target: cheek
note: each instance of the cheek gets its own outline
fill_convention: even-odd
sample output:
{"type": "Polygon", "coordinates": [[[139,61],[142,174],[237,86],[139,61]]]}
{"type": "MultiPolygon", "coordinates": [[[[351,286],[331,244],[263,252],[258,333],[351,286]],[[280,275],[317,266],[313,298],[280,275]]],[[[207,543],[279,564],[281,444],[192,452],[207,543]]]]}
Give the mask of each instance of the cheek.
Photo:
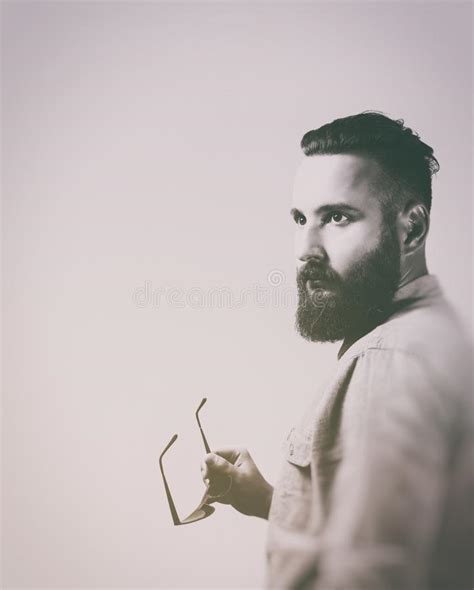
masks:
{"type": "Polygon", "coordinates": [[[380,241],[380,230],[374,230],[363,224],[355,224],[345,228],[332,228],[326,237],[325,244],[327,253],[331,267],[343,278],[347,275],[354,265],[377,247],[380,241]]]}

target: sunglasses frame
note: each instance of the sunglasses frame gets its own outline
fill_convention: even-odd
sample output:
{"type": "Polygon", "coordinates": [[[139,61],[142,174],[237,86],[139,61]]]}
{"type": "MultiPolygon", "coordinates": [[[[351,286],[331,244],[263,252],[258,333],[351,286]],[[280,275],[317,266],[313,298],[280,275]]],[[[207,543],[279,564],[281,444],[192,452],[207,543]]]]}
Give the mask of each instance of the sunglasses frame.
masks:
{"type": "MultiPolygon", "coordinates": [[[[183,520],[180,519],[164,472],[163,463],[163,458],[165,454],[175,442],[179,436],[176,433],[171,439],[162,452],[159,458],[159,463],[166,494],[174,526],[180,526],[186,524],[191,524],[207,517],[214,513],[215,508],[208,503],[208,500],[224,496],[229,491],[232,484],[232,478],[229,476],[224,476],[228,484],[226,492],[215,495],[211,495],[208,488],[207,488],[201,501],[196,509],[187,517],[183,520]]],[[[206,402],[208,398],[203,398],[195,413],[196,418],[203,441],[206,452],[210,453],[211,451],[199,418],[199,412],[206,402]]]]}

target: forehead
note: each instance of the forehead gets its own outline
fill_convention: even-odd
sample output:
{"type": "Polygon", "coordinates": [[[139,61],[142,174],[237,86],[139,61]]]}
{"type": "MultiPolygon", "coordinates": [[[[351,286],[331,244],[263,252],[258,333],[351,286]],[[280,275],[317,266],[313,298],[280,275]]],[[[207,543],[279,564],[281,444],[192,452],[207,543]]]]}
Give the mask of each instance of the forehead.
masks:
{"type": "Polygon", "coordinates": [[[378,164],[372,159],[365,156],[349,154],[338,154],[334,155],[323,155],[305,156],[297,171],[294,184],[293,199],[293,206],[299,209],[315,209],[323,205],[339,202],[346,202],[355,207],[362,209],[373,208],[375,203],[381,204],[377,196],[381,179],[381,171],[378,164]]]}

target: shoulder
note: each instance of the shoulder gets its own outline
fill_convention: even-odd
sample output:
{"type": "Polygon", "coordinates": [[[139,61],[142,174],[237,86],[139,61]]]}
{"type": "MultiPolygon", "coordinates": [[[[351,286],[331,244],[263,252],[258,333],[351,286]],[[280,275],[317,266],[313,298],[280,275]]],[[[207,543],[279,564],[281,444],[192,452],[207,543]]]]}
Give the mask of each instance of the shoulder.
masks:
{"type": "Polygon", "coordinates": [[[443,302],[435,305],[411,310],[393,318],[370,333],[346,361],[351,363],[353,368],[352,380],[354,395],[363,400],[366,408],[392,408],[396,411],[406,412],[408,416],[421,416],[436,423],[444,429],[463,422],[462,414],[471,415],[474,411],[474,403],[472,391],[472,345],[465,336],[455,315],[450,307],[443,302]]]}
{"type": "Polygon", "coordinates": [[[473,352],[472,343],[466,335],[459,319],[449,303],[442,297],[434,301],[412,306],[392,316],[388,321],[374,329],[347,351],[345,360],[357,359],[357,364],[367,365],[383,378],[396,376],[397,371],[419,371],[437,387],[460,392],[472,389],[472,366],[473,352]]]}

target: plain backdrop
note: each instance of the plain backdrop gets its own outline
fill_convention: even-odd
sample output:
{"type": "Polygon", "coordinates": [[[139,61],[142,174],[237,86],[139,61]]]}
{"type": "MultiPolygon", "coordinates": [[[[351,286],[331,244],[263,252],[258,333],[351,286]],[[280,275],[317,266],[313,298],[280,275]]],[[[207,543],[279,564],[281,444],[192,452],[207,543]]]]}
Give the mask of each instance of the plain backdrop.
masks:
{"type": "Polygon", "coordinates": [[[2,2],[3,250],[3,586],[38,588],[259,588],[263,582],[266,521],[242,516],[221,505],[212,517],[191,526],[173,527],[158,467],[158,455],[175,432],[180,436],[164,462],[180,516],[192,510],[203,492],[199,466],[204,450],[193,414],[203,395],[209,398],[201,417],[211,446],[247,445],[267,479],[273,482],[279,470],[281,442],[336,361],[337,344],[308,344],[294,332],[294,291],[293,226],[289,214],[293,176],[302,156],[298,143],[305,132],[338,117],[373,108],[402,119],[433,147],[442,167],[434,183],[432,222],[428,248],[429,270],[437,276],[472,334],[472,5],[467,2],[328,3],[240,2],[2,2]]]}

